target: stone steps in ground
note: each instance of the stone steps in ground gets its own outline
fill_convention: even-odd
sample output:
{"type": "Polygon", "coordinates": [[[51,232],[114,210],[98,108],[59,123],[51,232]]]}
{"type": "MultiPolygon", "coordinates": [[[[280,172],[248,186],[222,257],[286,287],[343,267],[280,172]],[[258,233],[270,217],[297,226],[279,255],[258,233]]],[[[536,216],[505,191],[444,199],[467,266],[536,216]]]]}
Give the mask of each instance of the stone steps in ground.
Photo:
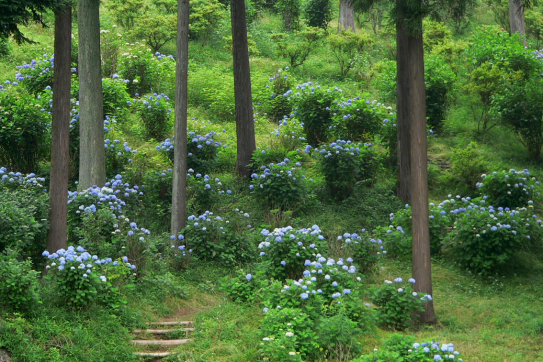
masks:
{"type": "Polygon", "coordinates": [[[135,350],[134,355],[146,358],[159,358],[155,361],[159,361],[161,357],[165,357],[176,354],[172,349],[190,342],[190,338],[178,338],[179,334],[183,334],[188,337],[194,330],[192,321],[173,321],[169,320],[147,323],[149,327],[155,327],[144,329],[135,329],[133,333],[146,339],[136,339],[132,340],[135,350]],[[177,338],[168,338],[168,334],[175,334],[177,338]]]}

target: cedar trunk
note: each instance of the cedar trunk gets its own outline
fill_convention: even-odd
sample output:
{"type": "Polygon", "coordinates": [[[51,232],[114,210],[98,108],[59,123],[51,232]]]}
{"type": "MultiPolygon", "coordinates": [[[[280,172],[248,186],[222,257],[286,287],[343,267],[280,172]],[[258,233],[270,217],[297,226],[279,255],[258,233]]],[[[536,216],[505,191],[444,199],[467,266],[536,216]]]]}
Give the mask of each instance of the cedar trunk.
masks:
{"type": "Polygon", "coordinates": [[[56,10],[55,19],[54,51],[55,59],[53,89],[52,128],[50,181],[50,206],[49,215],[50,225],[47,242],[47,250],[52,253],[67,246],[67,214],[69,167],[69,131],[71,106],[70,102],[71,78],[71,41],[72,9],[70,5],[64,8],[56,10]]]}
{"type": "Polygon", "coordinates": [[[106,181],[105,150],[104,143],[102,81],[101,72],[100,43],[99,0],[80,0],[78,4],[79,58],[79,94],[80,152],[79,189],[86,189],[94,185],[103,186],[106,181]]]}
{"type": "MultiPolygon", "coordinates": [[[[424,57],[422,31],[407,36],[408,54],[408,78],[411,86],[408,92],[407,100],[411,117],[411,131],[410,135],[411,155],[411,195],[412,217],[413,251],[412,249],[413,276],[416,281],[414,287],[415,291],[432,295],[431,261],[430,250],[429,221],[428,186],[427,161],[426,101],[424,71],[424,57]]],[[[420,314],[421,323],[435,323],[436,319],[432,301],[425,303],[425,311],[420,314]]],[[[419,28],[422,29],[422,23],[419,28]]]]}
{"type": "MultiPolygon", "coordinates": [[[[510,22],[511,34],[519,33],[519,36],[525,35],[526,30],[525,26],[524,5],[523,0],[509,0],[509,8],[510,22]]],[[[524,44],[526,47],[526,40],[527,39],[523,38],[524,44]]]]}
{"type": "Polygon", "coordinates": [[[338,25],[338,32],[345,31],[350,31],[355,32],[355,25],[354,10],[352,0],[340,0],[339,16],[338,25]]]}
{"type": "Polygon", "coordinates": [[[231,0],[231,15],[233,46],[234,81],[237,143],[237,151],[236,170],[240,175],[249,176],[250,172],[248,166],[251,161],[252,155],[256,148],[254,128],[254,118],[253,114],[249,57],[247,37],[246,16],[245,4],[244,0],[231,0]]]}
{"type": "Polygon", "coordinates": [[[187,118],[188,74],[188,54],[189,42],[188,38],[189,24],[189,0],[179,0],[178,5],[177,51],[176,74],[175,120],[175,138],[173,179],[172,202],[171,225],[171,234],[176,235],[184,229],[186,222],[186,196],[187,174],[187,118]]]}
{"type": "Polygon", "coordinates": [[[410,164],[411,160],[410,151],[410,131],[411,115],[409,101],[408,97],[411,86],[409,76],[409,64],[408,59],[409,55],[408,40],[406,25],[404,19],[399,19],[396,26],[397,34],[397,116],[396,125],[397,123],[397,160],[398,170],[397,195],[400,200],[405,203],[410,203],[410,183],[411,173],[410,164]]]}

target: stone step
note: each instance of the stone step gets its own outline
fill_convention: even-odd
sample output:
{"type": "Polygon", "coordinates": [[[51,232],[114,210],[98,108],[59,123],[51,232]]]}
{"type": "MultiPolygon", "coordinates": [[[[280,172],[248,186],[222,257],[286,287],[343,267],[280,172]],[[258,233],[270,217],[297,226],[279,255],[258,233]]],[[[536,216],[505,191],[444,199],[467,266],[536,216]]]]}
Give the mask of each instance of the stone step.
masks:
{"type": "Polygon", "coordinates": [[[156,322],[149,322],[146,324],[151,325],[162,325],[166,326],[179,325],[191,325],[194,323],[191,321],[160,321],[156,322]]]}
{"type": "Polygon", "coordinates": [[[165,357],[176,354],[176,352],[134,352],[134,355],[138,356],[147,357],[165,357]]]}
{"type": "Polygon", "coordinates": [[[190,339],[177,339],[173,340],[132,340],[133,345],[150,345],[169,346],[177,346],[188,343],[192,340],[190,339]]]}
{"type": "Polygon", "coordinates": [[[135,333],[139,333],[160,334],[165,334],[173,332],[178,332],[185,331],[188,333],[187,334],[194,331],[196,329],[194,328],[185,328],[175,329],[171,328],[173,329],[136,329],[132,332],[135,333]]]}

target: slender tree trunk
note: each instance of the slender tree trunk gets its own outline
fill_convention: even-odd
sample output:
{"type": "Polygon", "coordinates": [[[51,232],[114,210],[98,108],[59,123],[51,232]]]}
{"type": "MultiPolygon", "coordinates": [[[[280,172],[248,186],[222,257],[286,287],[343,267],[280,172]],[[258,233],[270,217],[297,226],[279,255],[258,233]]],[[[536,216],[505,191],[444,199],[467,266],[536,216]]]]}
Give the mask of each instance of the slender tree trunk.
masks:
{"type": "Polygon", "coordinates": [[[186,196],[187,174],[187,118],[188,74],[188,54],[189,42],[188,38],[189,24],[189,0],[178,0],[178,7],[177,51],[176,74],[175,120],[175,134],[174,165],[172,199],[171,228],[171,234],[176,235],[186,226],[186,196]]]}
{"type": "Polygon", "coordinates": [[[78,4],[79,56],[79,91],[80,153],[79,189],[85,189],[94,185],[103,186],[106,180],[103,116],[103,105],[100,48],[99,0],[80,0],[78,4]]]}
{"type": "Polygon", "coordinates": [[[340,0],[339,16],[338,25],[338,32],[345,31],[350,31],[355,32],[355,26],[354,11],[353,7],[352,0],[340,0]]]}
{"type": "MultiPolygon", "coordinates": [[[[525,35],[526,31],[525,27],[524,4],[523,0],[509,0],[509,8],[510,22],[511,34],[514,34],[518,32],[519,36],[525,35]]],[[[526,47],[526,40],[524,37],[524,44],[526,47]]]]}
{"type": "MultiPolygon", "coordinates": [[[[431,261],[430,250],[429,221],[428,186],[427,163],[426,99],[424,72],[424,58],[422,30],[417,34],[408,36],[408,60],[409,64],[408,77],[410,86],[407,99],[411,116],[411,131],[410,135],[411,157],[411,189],[412,223],[413,242],[412,259],[413,276],[417,282],[414,286],[415,291],[432,295],[431,261]]],[[[425,311],[420,314],[421,323],[435,323],[436,319],[432,301],[425,303],[425,311]]],[[[422,23],[419,28],[422,29],[422,23]]]]}
{"type": "Polygon", "coordinates": [[[250,171],[247,165],[251,162],[252,154],[256,148],[254,126],[254,120],[252,104],[252,99],[249,58],[247,38],[246,15],[245,4],[244,0],[231,0],[231,15],[233,48],[234,81],[237,143],[237,153],[236,170],[241,175],[250,176],[250,171]]]}
{"type": "Polygon", "coordinates": [[[55,20],[55,28],[54,49],[55,59],[53,89],[52,129],[50,183],[50,206],[49,215],[50,225],[47,242],[47,251],[54,252],[67,246],[67,207],[69,168],[69,145],[70,105],[71,73],[71,41],[72,9],[70,5],[62,9],[56,9],[55,20]]]}
{"type": "Polygon", "coordinates": [[[408,98],[411,85],[409,77],[409,54],[407,30],[404,19],[399,19],[396,26],[397,34],[397,123],[397,158],[398,172],[397,195],[400,200],[406,203],[410,203],[410,183],[411,173],[410,164],[411,160],[410,151],[410,119],[411,115],[408,98]]]}

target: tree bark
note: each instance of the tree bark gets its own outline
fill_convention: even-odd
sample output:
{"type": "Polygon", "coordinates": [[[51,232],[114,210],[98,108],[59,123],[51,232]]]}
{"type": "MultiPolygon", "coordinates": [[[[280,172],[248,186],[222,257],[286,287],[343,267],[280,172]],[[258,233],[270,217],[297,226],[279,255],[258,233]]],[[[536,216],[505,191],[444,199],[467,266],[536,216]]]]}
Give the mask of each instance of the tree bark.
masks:
{"type": "Polygon", "coordinates": [[[250,172],[248,165],[251,161],[252,155],[256,148],[254,128],[254,118],[253,114],[249,57],[247,37],[246,16],[245,4],[244,0],[231,0],[231,15],[233,46],[234,81],[237,143],[237,151],[236,170],[240,175],[249,176],[250,172]]]}
{"type": "MultiPolygon", "coordinates": [[[[408,79],[411,86],[407,96],[411,118],[410,148],[411,156],[411,197],[413,246],[412,255],[412,267],[415,280],[414,290],[432,295],[431,259],[430,250],[429,221],[428,186],[427,161],[426,100],[424,70],[424,58],[422,30],[417,34],[407,36],[409,70],[408,79]]],[[[420,322],[425,323],[435,323],[436,319],[432,300],[424,304],[425,309],[420,315],[420,322]]],[[[419,28],[422,29],[422,23],[419,28]]]]}
{"type": "Polygon", "coordinates": [[[86,189],[94,185],[102,186],[106,183],[105,150],[104,145],[102,79],[101,74],[100,43],[99,0],[80,0],[78,4],[79,58],[79,90],[80,156],[79,189],[86,189]]]}
{"type": "Polygon", "coordinates": [[[410,203],[410,181],[411,175],[410,162],[410,130],[411,114],[409,106],[408,97],[411,86],[409,76],[409,54],[407,30],[404,19],[399,19],[396,26],[397,48],[397,117],[396,121],[397,127],[397,159],[398,171],[397,194],[398,198],[403,202],[410,203]]]}
{"type": "MultiPolygon", "coordinates": [[[[525,27],[524,4],[523,0],[509,0],[509,4],[510,26],[512,35],[517,33],[521,36],[525,35],[526,31],[525,27]]],[[[526,47],[526,40],[524,37],[523,42],[526,47]]]]}
{"type": "Polygon", "coordinates": [[[354,10],[352,0],[340,0],[339,16],[338,23],[338,32],[345,31],[350,31],[355,32],[355,25],[354,10]]]}
{"type": "Polygon", "coordinates": [[[53,103],[52,116],[51,162],[50,177],[50,185],[49,189],[50,203],[49,215],[50,225],[47,241],[47,250],[52,253],[67,246],[67,214],[69,167],[69,131],[71,106],[70,102],[71,78],[71,42],[72,10],[71,5],[64,8],[56,10],[55,18],[54,59],[53,103]]]}
{"type": "Polygon", "coordinates": [[[176,235],[183,230],[186,224],[186,196],[187,174],[187,118],[188,74],[188,55],[189,41],[188,37],[189,27],[189,0],[178,0],[177,51],[176,74],[175,120],[175,137],[174,160],[173,179],[172,202],[171,225],[171,234],[176,235]]]}

